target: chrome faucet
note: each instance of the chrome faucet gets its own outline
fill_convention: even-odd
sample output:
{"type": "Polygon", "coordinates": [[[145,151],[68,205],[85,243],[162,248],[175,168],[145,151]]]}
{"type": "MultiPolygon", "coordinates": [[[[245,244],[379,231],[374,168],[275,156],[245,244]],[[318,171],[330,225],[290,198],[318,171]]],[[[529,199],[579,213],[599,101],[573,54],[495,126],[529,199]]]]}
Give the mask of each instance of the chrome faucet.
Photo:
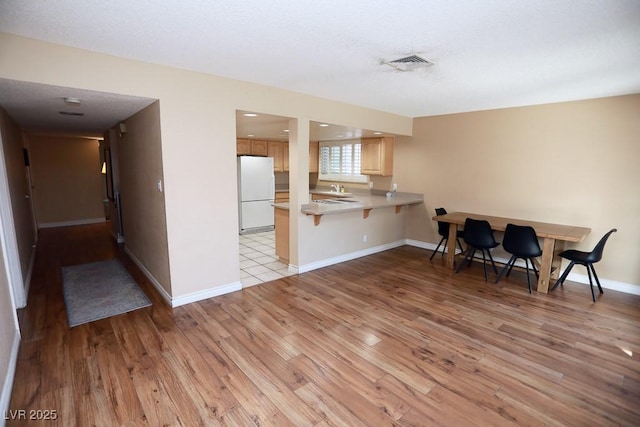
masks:
{"type": "Polygon", "coordinates": [[[339,189],[339,185],[335,184],[331,184],[331,191],[337,192],[341,191],[339,189]]]}

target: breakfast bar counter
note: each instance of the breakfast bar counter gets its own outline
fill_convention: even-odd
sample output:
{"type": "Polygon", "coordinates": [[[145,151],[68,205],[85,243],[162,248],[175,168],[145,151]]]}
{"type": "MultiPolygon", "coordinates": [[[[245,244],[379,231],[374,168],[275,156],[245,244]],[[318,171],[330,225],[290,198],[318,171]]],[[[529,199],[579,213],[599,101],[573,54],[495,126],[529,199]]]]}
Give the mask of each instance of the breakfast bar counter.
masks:
{"type": "Polygon", "coordinates": [[[396,193],[391,197],[372,194],[364,194],[354,193],[347,197],[339,194],[337,199],[327,199],[317,200],[311,203],[302,205],[301,212],[307,215],[313,215],[315,226],[319,225],[321,216],[357,211],[363,211],[363,218],[367,218],[371,209],[376,209],[390,207],[395,207],[396,213],[400,212],[402,206],[414,204],[418,204],[423,202],[423,195],[411,193],[396,193]]]}
{"type": "MultiPolygon", "coordinates": [[[[380,191],[372,194],[363,192],[345,193],[317,191],[311,191],[312,195],[331,197],[323,198],[301,206],[300,212],[306,215],[314,217],[314,225],[318,226],[323,215],[336,215],[361,211],[363,219],[367,219],[371,210],[375,209],[394,208],[396,214],[400,213],[403,206],[423,203],[423,195],[411,193],[397,193],[392,197],[386,197],[385,193],[380,191]]],[[[274,203],[275,231],[276,254],[282,262],[287,263],[289,258],[289,215],[291,207],[289,201],[288,202],[274,203]]]]}

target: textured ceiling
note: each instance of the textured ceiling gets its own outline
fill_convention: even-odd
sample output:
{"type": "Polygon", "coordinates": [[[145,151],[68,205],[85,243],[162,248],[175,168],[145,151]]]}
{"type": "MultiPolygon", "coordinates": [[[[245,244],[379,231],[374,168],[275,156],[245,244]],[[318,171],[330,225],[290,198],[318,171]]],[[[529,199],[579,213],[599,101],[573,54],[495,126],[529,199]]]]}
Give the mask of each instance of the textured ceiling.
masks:
{"type": "Polygon", "coordinates": [[[543,0],[529,1],[495,0],[458,1],[444,0],[297,0],[219,0],[108,0],[54,0],[42,1],[4,0],[0,2],[0,31],[137,60],[182,68],[273,86],[412,117],[575,100],[640,92],[640,0],[543,0]],[[380,62],[394,59],[418,52],[436,64],[426,69],[410,72],[400,72],[380,62]]]}

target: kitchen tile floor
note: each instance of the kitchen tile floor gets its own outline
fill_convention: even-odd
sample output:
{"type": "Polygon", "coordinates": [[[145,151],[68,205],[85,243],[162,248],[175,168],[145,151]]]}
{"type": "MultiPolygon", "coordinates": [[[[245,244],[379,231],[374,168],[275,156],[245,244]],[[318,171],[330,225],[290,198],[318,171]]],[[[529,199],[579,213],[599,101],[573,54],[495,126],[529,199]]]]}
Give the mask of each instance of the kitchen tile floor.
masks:
{"type": "Polygon", "coordinates": [[[240,235],[240,253],[241,283],[244,288],[270,281],[292,274],[288,272],[288,266],[278,261],[278,257],[275,254],[275,231],[265,232],[240,235]]]}

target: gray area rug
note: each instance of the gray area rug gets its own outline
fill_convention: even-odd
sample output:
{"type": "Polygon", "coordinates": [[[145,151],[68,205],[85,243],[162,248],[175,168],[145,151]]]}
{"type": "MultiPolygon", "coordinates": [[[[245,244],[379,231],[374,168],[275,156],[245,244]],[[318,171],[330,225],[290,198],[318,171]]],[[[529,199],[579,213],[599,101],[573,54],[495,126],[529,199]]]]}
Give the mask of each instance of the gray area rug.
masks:
{"type": "Polygon", "coordinates": [[[150,300],[138,286],[122,264],[116,259],[74,266],[62,267],[63,287],[64,298],[70,327],[76,326],[97,320],[128,312],[151,305],[150,300]]]}

